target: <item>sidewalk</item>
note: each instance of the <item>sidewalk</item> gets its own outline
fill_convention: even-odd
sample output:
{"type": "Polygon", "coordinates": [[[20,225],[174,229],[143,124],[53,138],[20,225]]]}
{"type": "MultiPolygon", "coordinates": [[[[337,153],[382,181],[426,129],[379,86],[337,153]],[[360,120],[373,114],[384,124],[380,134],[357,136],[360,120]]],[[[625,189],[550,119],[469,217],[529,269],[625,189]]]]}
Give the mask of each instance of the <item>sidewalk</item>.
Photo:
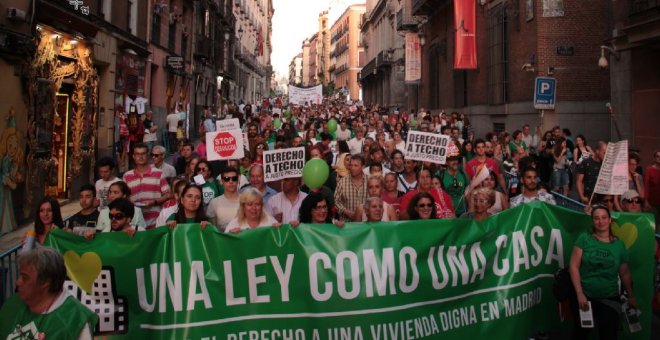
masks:
{"type": "MultiPolygon", "coordinates": [[[[16,245],[19,244],[26,232],[34,226],[34,222],[32,221],[21,225],[20,225],[18,229],[4,235],[0,236],[0,254],[10,249],[16,245]]],[[[65,219],[73,215],[81,209],[77,200],[74,201],[70,200],[61,206],[61,211],[63,219],[65,219]]]]}

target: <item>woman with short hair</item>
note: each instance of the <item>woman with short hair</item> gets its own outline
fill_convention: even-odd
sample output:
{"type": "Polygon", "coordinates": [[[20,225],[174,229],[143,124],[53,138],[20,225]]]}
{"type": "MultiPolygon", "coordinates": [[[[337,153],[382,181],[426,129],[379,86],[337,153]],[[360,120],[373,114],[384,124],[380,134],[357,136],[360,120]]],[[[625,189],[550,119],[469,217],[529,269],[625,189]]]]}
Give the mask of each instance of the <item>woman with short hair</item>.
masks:
{"type": "Polygon", "coordinates": [[[253,188],[248,188],[240,194],[239,202],[240,202],[239,208],[236,217],[226,225],[226,232],[235,232],[262,227],[274,226],[279,228],[280,224],[264,209],[264,204],[263,197],[257,189],[253,188]]]}

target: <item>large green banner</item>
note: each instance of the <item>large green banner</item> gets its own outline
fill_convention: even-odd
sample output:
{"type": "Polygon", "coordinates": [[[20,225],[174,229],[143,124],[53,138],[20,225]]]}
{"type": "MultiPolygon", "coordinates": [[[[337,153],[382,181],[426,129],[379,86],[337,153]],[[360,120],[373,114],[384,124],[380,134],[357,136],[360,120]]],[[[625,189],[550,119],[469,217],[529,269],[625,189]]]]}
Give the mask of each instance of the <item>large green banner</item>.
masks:
{"type": "MultiPolygon", "coordinates": [[[[570,325],[572,321],[560,321],[557,303],[552,294],[553,275],[558,268],[568,266],[574,240],[592,224],[589,216],[537,202],[503,212],[479,223],[465,220],[415,221],[368,224],[349,224],[340,229],[332,225],[303,225],[297,228],[261,228],[236,234],[221,234],[212,228],[201,229],[198,225],[181,225],[172,230],[165,227],[138,233],[132,238],[124,233],[99,234],[92,242],[64,232],[54,232],[46,241],[64,254],[70,279],[65,287],[100,315],[99,334],[137,339],[372,339],[465,338],[486,335],[490,338],[523,339],[542,331],[553,331],[570,325]]],[[[623,240],[629,252],[635,292],[641,312],[642,331],[631,336],[624,325],[621,332],[624,338],[650,338],[654,239],[654,222],[649,214],[621,214],[614,216],[613,232],[623,240]]]]}

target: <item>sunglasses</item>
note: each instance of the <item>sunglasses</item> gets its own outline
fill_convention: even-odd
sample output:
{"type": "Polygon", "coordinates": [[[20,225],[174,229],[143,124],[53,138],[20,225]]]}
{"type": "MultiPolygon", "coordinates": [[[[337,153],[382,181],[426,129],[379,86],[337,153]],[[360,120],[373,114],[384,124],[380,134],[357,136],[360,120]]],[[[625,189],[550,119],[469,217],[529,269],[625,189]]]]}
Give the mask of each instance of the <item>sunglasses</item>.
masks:
{"type": "Polygon", "coordinates": [[[205,172],[209,170],[208,168],[199,168],[198,167],[197,172],[205,172]]]}
{"type": "Polygon", "coordinates": [[[433,206],[433,204],[431,203],[425,203],[427,204],[421,203],[423,204],[417,204],[416,207],[421,208],[432,208],[433,206]]]}
{"type": "Polygon", "coordinates": [[[237,182],[239,181],[239,177],[237,176],[227,177],[223,176],[222,179],[225,182],[234,181],[232,182],[237,182]]]}
{"type": "Polygon", "coordinates": [[[162,157],[163,155],[164,154],[155,153],[151,153],[151,156],[154,157],[162,157]]]}
{"type": "Polygon", "coordinates": [[[635,204],[640,204],[641,202],[642,201],[636,198],[634,199],[625,199],[626,202],[630,204],[634,203],[635,204]]]}
{"type": "Polygon", "coordinates": [[[119,213],[117,214],[109,214],[110,221],[111,220],[118,220],[126,218],[126,215],[122,214],[123,213],[119,213]]]}

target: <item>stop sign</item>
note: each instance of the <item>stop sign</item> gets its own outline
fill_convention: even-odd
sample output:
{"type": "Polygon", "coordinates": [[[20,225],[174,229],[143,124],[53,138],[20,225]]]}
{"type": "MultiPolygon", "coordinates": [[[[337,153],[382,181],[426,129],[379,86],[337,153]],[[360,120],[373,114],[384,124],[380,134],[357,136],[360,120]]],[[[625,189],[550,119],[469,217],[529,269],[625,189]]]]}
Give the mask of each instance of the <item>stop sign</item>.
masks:
{"type": "Polygon", "coordinates": [[[215,152],[222,157],[228,157],[232,155],[236,151],[238,147],[236,138],[230,133],[225,131],[226,132],[220,132],[214,137],[213,142],[213,148],[215,152]]]}

